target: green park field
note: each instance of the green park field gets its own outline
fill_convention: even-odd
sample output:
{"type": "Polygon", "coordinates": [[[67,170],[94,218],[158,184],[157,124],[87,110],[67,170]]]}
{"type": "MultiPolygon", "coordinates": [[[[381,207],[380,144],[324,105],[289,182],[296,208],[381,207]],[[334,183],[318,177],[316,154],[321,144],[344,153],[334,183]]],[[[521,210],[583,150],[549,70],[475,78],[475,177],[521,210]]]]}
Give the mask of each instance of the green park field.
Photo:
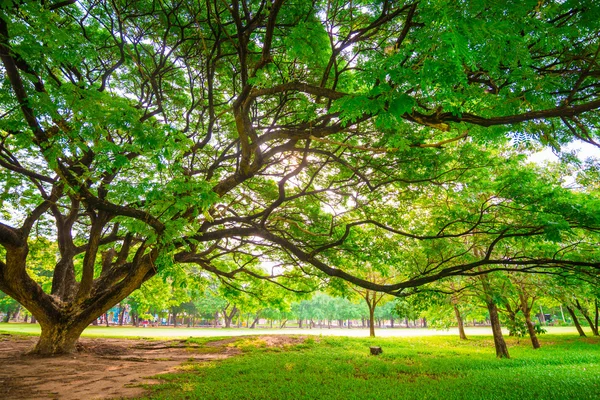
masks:
{"type": "MultiPolygon", "coordinates": [[[[273,330],[221,329],[89,327],[83,337],[164,339],[186,338],[189,345],[206,343],[227,336],[253,335],[248,337],[240,337],[229,345],[241,350],[240,354],[225,360],[183,363],[177,373],[162,375],[158,385],[152,385],[146,399],[453,399],[597,399],[600,392],[600,340],[596,337],[579,338],[571,327],[549,327],[549,333],[541,336],[542,349],[533,350],[527,338],[506,338],[512,359],[496,359],[490,328],[468,328],[469,341],[461,341],[453,332],[421,329],[379,329],[377,338],[332,336],[327,334],[359,336],[368,334],[368,330],[306,329],[273,330]],[[302,342],[281,347],[268,347],[259,335],[280,333],[289,333],[292,337],[307,336],[302,342]],[[369,346],[380,345],[384,353],[376,357],[369,354],[369,346]]],[[[0,333],[37,334],[37,327],[24,324],[2,324],[0,333]]]]}

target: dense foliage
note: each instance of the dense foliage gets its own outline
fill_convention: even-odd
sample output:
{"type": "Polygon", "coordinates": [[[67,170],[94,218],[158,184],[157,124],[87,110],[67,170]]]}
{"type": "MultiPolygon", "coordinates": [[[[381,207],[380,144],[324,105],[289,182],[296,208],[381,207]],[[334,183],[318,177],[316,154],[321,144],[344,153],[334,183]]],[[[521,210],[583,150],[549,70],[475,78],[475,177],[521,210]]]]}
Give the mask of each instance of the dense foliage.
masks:
{"type": "Polygon", "coordinates": [[[158,272],[170,275],[188,263],[197,277],[210,273],[243,290],[235,278],[270,281],[299,293],[316,289],[315,276],[343,289],[338,277],[366,289],[397,294],[450,276],[486,273],[491,269],[534,270],[558,268],[565,273],[598,273],[597,235],[600,203],[593,192],[575,193],[561,187],[560,175],[537,170],[518,155],[536,142],[558,148],[575,137],[597,146],[600,6],[596,1],[502,2],[428,0],[419,2],[375,1],[258,1],[208,2],[186,1],[84,1],[3,1],[0,10],[0,168],[2,222],[0,226],[0,289],[32,311],[44,329],[38,352],[70,351],[83,328],[158,272]],[[39,236],[58,243],[50,289],[45,289],[27,272],[32,260],[30,243],[39,236]],[[367,279],[371,270],[388,279],[379,283],[367,279]],[[508,147],[510,137],[522,145],[508,147]]]}

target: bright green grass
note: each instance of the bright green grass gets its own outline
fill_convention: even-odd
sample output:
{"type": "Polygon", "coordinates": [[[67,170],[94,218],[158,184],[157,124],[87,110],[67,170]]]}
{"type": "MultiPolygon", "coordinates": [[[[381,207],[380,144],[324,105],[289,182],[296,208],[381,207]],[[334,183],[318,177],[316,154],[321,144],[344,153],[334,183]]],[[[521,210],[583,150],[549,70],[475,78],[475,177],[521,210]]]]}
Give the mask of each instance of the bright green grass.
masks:
{"type": "Polygon", "coordinates": [[[153,388],[153,394],[146,399],[371,399],[549,399],[600,399],[600,340],[596,338],[581,339],[572,335],[543,335],[541,350],[532,350],[528,340],[509,340],[511,360],[496,360],[492,340],[488,337],[475,337],[464,343],[453,337],[389,338],[376,339],[331,337],[308,339],[308,343],[281,350],[245,345],[243,355],[221,361],[185,365],[182,373],[163,376],[166,382],[153,388]],[[368,346],[377,344],[383,347],[383,355],[370,357],[368,346]]]}

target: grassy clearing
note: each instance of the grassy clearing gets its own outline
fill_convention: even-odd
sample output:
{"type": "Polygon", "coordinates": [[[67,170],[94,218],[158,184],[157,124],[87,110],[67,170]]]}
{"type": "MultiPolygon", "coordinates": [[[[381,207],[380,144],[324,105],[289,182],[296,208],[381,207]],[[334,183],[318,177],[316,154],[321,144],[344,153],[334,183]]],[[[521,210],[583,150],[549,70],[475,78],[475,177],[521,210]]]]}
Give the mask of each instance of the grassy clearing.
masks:
{"type": "Polygon", "coordinates": [[[542,339],[542,349],[532,350],[527,340],[509,340],[512,360],[495,359],[492,339],[488,337],[476,337],[464,343],[454,337],[388,338],[371,339],[357,338],[327,337],[309,338],[305,343],[285,348],[267,348],[258,340],[242,339],[235,344],[244,351],[244,355],[221,361],[184,365],[181,373],[163,376],[164,383],[153,388],[153,394],[145,399],[191,399],[200,398],[223,399],[437,399],[598,399],[600,392],[600,340],[596,338],[581,339],[572,335],[546,335],[542,339]],[[368,347],[375,344],[382,346],[384,353],[379,357],[370,356],[368,347]]]}
{"type": "MultiPolygon", "coordinates": [[[[82,336],[87,337],[128,338],[184,339],[191,337],[215,337],[253,335],[271,335],[278,334],[330,336],[369,337],[369,328],[335,329],[299,329],[295,328],[277,329],[249,329],[245,328],[239,329],[235,328],[229,329],[220,328],[152,327],[145,328],[126,326],[122,327],[116,326],[90,326],[84,332],[82,336]]],[[[459,336],[456,329],[443,330],[412,328],[378,329],[375,330],[378,337],[412,337],[435,336],[459,336]]],[[[40,327],[36,324],[10,323],[0,323],[0,332],[16,334],[40,335],[40,327]]],[[[466,329],[468,336],[491,336],[491,327],[470,327],[466,329]]],[[[572,327],[546,327],[550,334],[577,334],[576,329],[572,327]]],[[[586,332],[591,335],[589,328],[586,332]]]]}

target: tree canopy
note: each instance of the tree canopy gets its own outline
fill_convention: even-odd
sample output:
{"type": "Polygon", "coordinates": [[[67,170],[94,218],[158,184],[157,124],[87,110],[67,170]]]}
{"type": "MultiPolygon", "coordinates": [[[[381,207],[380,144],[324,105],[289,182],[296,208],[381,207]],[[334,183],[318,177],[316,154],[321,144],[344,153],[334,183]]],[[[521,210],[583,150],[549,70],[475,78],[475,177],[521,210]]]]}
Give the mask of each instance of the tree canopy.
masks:
{"type": "Polygon", "coordinates": [[[364,288],[394,294],[454,275],[476,274],[495,269],[548,269],[597,271],[600,261],[596,246],[600,204],[595,193],[576,193],[561,187],[559,177],[527,165],[520,153],[534,142],[559,148],[575,137],[598,147],[600,5],[595,1],[502,2],[468,1],[282,1],[79,1],[3,1],[0,10],[0,171],[2,220],[0,224],[0,289],[23,304],[39,321],[43,330],[39,353],[67,352],[86,325],[158,272],[168,274],[185,264],[228,281],[240,277],[270,281],[300,293],[315,289],[314,277],[346,280],[364,288]],[[51,288],[45,291],[28,273],[31,240],[39,236],[58,243],[51,288]],[[380,285],[362,278],[358,270],[366,264],[395,281],[380,285]]]}

